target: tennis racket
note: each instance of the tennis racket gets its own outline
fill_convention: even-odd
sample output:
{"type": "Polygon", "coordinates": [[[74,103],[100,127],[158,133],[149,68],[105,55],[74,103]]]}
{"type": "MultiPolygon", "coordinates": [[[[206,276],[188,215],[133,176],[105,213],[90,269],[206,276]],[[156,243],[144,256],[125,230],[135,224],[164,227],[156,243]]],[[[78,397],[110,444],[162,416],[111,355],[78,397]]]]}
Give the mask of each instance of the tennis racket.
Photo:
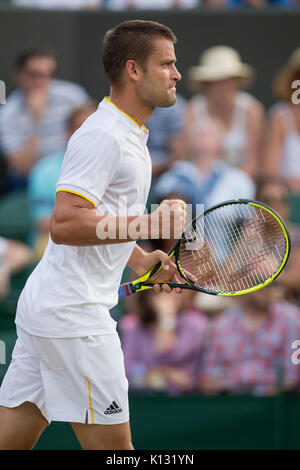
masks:
{"type": "Polygon", "coordinates": [[[119,298],[125,297],[137,292],[151,288],[156,284],[167,284],[173,288],[191,289],[209,294],[221,296],[235,296],[253,292],[270,284],[279,274],[283,269],[287,262],[290,250],[290,238],[284,222],[277,213],[265,204],[250,200],[238,199],[224,202],[216,205],[195,218],[174,247],[168,254],[174,261],[177,267],[182,283],[171,282],[167,283],[151,282],[150,278],[162,268],[160,262],[136,281],[123,284],[119,287],[119,298]]]}

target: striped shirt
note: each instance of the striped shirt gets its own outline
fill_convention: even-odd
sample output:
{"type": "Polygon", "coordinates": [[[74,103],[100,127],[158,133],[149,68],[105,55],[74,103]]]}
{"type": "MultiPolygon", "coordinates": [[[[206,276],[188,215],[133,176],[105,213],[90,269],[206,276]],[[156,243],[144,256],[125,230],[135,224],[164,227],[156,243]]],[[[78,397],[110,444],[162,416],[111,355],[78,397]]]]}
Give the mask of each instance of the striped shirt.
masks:
{"type": "Polygon", "coordinates": [[[15,90],[8,98],[6,104],[0,108],[0,146],[4,155],[9,155],[22,150],[26,142],[29,138],[34,136],[39,139],[39,148],[40,158],[53,153],[65,151],[67,137],[66,132],[67,120],[70,114],[74,109],[83,105],[88,101],[88,96],[84,89],[80,86],[70,82],[59,80],[53,80],[49,87],[48,105],[44,112],[40,124],[35,123],[29,110],[27,109],[25,101],[25,93],[19,89],[15,90]]]}

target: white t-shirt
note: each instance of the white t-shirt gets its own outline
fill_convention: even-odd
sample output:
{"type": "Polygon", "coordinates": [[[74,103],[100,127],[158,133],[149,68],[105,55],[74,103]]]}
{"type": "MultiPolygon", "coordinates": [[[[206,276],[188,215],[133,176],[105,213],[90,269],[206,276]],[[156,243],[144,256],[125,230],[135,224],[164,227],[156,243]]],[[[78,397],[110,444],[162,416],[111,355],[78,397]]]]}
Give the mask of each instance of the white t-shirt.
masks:
{"type": "MultiPolygon", "coordinates": [[[[248,141],[247,118],[249,113],[249,109],[256,100],[253,96],[248,93],[243,91],[239,91],[236,97],[230,128],[224,132],[223,150],[224,152],[223,158],[230,166],[241,167],[245,162],[245,154],[248,141]]],[[[191,104],[197,118],[198,119],[206,119],[210,117],[210,114],[208,110],[207,99],[204,95],[198,94],[191,99],[191,104]]]]}
{"type": "MultiPolygon", "coordinates": [[[[30,334],[49,337],[73,337],[109,333],[115,330],[116,323],[111,317],[108,310],[118,303],[118,289],[123,272],[136,242],[81,247],[55,244],[50,237],[49,242],[42,259],[28,279],[20,297],[17,310],[16,323],[30,334]]],[[[70,139],[63,162],[60,176],[57,186],[57,192],[62,190],[77,194],[87,199],[95,206],[95,211],[112,215],[136,215],[144,212],[151,181],[151,161],[147,146],[148,132],[145,127],[140,128],[134,120],[116,107],[109,99],[105,98],[100,104],[98,110],[88,118],[70,139]],[[129,209],[126,213],[125,201],[129,209]]]]}

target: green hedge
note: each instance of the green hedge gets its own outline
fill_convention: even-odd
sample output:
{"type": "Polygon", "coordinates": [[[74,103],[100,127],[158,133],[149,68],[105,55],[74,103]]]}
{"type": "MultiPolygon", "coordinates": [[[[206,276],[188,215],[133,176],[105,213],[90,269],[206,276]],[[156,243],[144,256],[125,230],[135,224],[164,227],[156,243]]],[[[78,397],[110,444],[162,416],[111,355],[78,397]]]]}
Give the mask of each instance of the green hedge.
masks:
{"type": "MultiPolygon", "coordinates": [[[[283,394],[276,397],[228,396],[224,395],[212,397],[194,396],[184,397],[146,396],[130,394],[131,426],[133,443],[136,450],[148,449],[155,450],[186,450],[190,449],[203,450],[266,450],[285,449],[300,450],[299,426],[300,418],[300,396],[293,394],[283,394]]],[[[80,449],[69,423],[54,422],[46,429],[35,448],[41,450],[80,449]]]]}

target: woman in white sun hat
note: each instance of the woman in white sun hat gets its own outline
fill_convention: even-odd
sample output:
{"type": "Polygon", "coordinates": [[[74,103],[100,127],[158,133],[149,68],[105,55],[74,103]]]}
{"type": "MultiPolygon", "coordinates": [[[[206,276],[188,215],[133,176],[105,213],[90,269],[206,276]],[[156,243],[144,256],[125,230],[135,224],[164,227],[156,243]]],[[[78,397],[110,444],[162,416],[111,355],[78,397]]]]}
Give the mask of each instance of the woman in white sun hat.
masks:
{"type": "Polygon", "coordinates": [[[264,125],[264,110],[262,104],[250,94],[240,90],[250,85],[254,76],[254,71],[251,66],[243,63],[237,51],[227,46],[221,45],[212,47],[204,51],[200,56],[199,65],[191,67],[188,72],[188,77],[191,88],[196,93],[192,98],[188,107],[187,124],[199,119],[211,117],[219,120],[223,127],[225,135],[224,144],[224,157],[227,163],[243,169],[254,176],[261,156],[262,144],[262,137],[264,125]]]}
{"type": "Polygon", "coordinates": [[[293,192],[300,193],[300,46],[292,53],[287,62],[277,73],[274,78],[273,85],[273,90],[274,94],[279,100],[270,110],[268,136],[266,143],[264,165],[265,173],[277,176],[281,176],[288,180],[290,186],[293,192]]]}

